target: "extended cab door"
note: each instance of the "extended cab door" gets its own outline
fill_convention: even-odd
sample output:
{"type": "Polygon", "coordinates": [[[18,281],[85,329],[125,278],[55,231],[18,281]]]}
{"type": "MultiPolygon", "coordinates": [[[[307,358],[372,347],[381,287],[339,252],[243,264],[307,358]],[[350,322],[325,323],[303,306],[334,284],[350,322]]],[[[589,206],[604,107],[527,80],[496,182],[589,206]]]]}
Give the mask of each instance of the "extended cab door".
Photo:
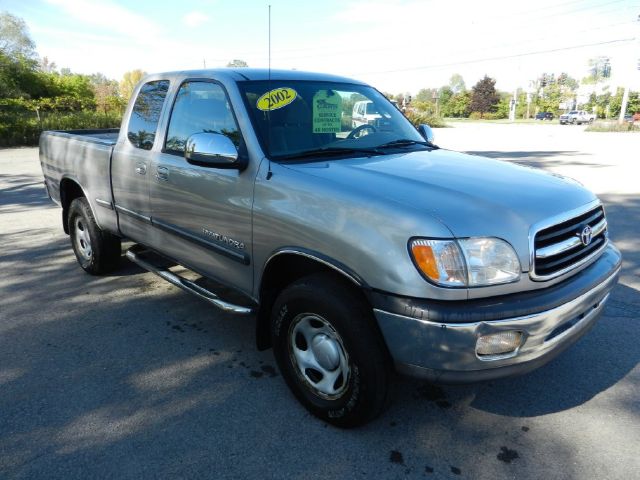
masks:
{"type": "Polygon", "coordinates": [[[129,120],[123,125],[126,135],[121,134],[118,142],[114,148],[111,167],[112,186],[115,205],[118,216],[120,231],[126,236],[141,243],[148,244],[151,232],[151,211],[149,201],[149,189],[150,167],[154,144],[158,136],[157,131],[160,118],[169,87],[169,80],[153,80],[141,86],[129,116],[129,120]]]}
{"type": "Polygon", "coordinates": [[[252,288],[251,245],[251,216],[253,187],[255,175],[251,168],[243,171],[191,164],[184,157],[186,141],[192,134],[204,132],[220,133],[229,137],[242,155],[246,155],[241,134],[226,91],[221,84],[210,80],[186,80],[178,88],[167,124],[166,137],[162,152],[153,158],[149,173],[152,221],[155,232],[153,239],[155,248],[193,270],[250,293],[252,288]]]}

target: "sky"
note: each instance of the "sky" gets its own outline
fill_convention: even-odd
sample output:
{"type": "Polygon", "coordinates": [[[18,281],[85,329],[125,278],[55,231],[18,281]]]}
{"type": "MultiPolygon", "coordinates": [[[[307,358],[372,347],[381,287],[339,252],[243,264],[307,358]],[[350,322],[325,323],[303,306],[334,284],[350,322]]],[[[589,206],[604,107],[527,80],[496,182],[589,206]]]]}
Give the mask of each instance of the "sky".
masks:
{"type": "Polygon", "coordinates": [[[628,85],[640,90],[640,73],[637,69],[640,58],[640,0],[544,0],[528,1],[506,0],[465,1],[461,0],[328,0],[324,1],[252,0],[185,0],[181,1],[137,0],[0,0],[0,9],[25,19],[40,56],[78,73],[103,72],[107,77],[120,80],[126,71],[139,68],[147,72],[222,67],[233,59],[242,59],[252,67],[268,67],[268,5],[271,4],[271,67],[332,73],[363,80],[386,92],[415,94],[419,89],[446,85],[453,73],[462,74],[469,88],[486,74],[496,79],[498,88],[508,91],[518,87],[526,88],[543,72],[558,74],[563,71],[578,79],[587,75],[589,58],[606,55],[612,59],[612,86],[628,85]]]}

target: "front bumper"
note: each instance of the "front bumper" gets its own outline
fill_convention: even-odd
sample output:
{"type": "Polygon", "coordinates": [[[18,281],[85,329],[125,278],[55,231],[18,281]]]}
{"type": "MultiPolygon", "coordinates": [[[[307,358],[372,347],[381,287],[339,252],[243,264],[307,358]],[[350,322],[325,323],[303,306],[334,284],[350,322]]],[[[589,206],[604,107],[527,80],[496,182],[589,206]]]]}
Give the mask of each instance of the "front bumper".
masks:
{"type": "MultiPolygon", "coordinates": [[[[596,262],[573,277],[532,297],[540,305],[554,305],[542,311],[534,305],[527,306],[528,311],[520,308],[528,302],[519,294],[502,297],[500,301],[487,304],[479,312],[473,302],[456,302],[455,309],[466,309],[472,312],[452,312],[450,308],[442,308],[442,301],[434,304],[433,315],[424,306],[419,315],[409,316],[398,313],[398,307],[394,312],[374,307],[374,314],[399,372],[433,381],[447,383],[468,383],[525,373],[538,367],[549,361],[576,341],[591,328],[602,312],[610,291],[617,281],[621,263],[620,252],[610,244],[596,262]],[[516,353],[508,358],[486,359],[475,354],[476,342],[479,336],[509,330],[521,331],[524,338],[516,353]],[[504,318],[505,311],[519,311],[517,316],[504,318]],[[472,318],[477,315],[481,316],[479,321],[461,321],[456,319],[472,318]],[[432,318],[449,318],[456,321],[437,321],[432,318]],[[558,291],[564,292],[562,302],[558,302],[558,291]],[[567,297],[567,292],[574,290],[574,295],[567,297]]],[[[418,312],[413,306],[405,311],[418,312]]]]}

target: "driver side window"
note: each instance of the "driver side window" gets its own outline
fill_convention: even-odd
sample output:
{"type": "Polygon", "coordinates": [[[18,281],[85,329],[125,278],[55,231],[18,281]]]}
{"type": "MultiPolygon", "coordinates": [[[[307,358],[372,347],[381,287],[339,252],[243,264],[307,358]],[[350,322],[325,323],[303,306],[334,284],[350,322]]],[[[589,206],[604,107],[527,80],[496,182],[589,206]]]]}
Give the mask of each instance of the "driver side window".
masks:
{"type": "Polygon", "coordinates": [[[240,145],[240,133],[234,117],[226,94],[220,85],[212,82],[185,82],[180,88],[176,97],[168,127],[165,145],[165,152],[180,155],[184,154],[187,138],[196,133],[216,133],[224,135],[231,139],[237,149],[240,145]]]}

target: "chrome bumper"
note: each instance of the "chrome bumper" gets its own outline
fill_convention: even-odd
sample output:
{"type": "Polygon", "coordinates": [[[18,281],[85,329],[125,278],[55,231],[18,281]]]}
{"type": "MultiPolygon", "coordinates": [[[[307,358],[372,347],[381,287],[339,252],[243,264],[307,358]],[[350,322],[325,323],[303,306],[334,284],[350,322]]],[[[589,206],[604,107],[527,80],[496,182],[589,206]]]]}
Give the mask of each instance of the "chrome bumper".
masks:
{"type": "Polygon", "coordinates": [[[589,291],[566,303],[555,308],[531,315],[500,320],[469,323],[442,323],[423,320],[374,309],[374,313],[398,371],[413,376],[446,383],[468,383],[524,373],[538,367],[547,362],[576,341],[591,328],[602,312],[610,291],[617,281],[620,267],[618,264],[608,277],[589,291]],[[524,339],[515,354],[505,358],[486,359],[476,355],[476,341],[479,336],[509,330],[516,330],[523,333],[524,339]]]}

